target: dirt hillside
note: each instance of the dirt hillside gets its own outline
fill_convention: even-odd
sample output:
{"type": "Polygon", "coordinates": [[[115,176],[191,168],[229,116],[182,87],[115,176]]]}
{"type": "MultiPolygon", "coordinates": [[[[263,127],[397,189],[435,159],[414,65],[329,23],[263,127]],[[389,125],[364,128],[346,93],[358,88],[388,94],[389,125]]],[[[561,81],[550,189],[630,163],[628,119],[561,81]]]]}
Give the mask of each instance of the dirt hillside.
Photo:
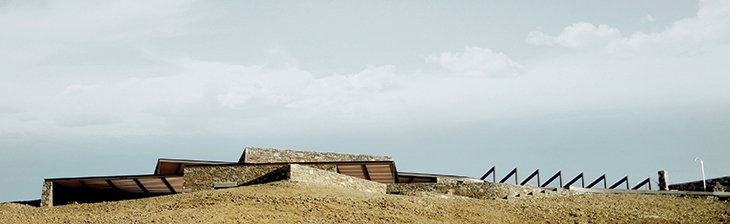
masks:
{"type": "Polygon", "coordinates": [[[134,200],[88,204],[76,204],[46,208],[38,208],[16,204],[0,204],[0,223],[730,223],[730,203],[711,199],[668,196],[638,195],[596,195],[590,194],[537,198],[531,196],[513,199],[482,200],[443,195],[404,196],[357,192],[333,186],[286,182],[279,182],[228,189],[181,194],[134,200]]]}

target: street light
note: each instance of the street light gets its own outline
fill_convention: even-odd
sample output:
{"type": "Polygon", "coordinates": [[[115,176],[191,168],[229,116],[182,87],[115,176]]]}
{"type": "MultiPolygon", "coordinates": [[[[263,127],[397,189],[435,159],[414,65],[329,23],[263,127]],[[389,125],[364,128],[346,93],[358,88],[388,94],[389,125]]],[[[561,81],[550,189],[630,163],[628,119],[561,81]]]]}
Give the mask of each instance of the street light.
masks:
{"type": "Polygon", "coordinates": [[[706,191],[706,183],[705,176],[704,167],[702,159],[701,159],[698,157],[697,156],[694,160],[694,161],[698,161],[698,159],[701,164],[702,173],[703,187],[704,191],[706,191]]]}

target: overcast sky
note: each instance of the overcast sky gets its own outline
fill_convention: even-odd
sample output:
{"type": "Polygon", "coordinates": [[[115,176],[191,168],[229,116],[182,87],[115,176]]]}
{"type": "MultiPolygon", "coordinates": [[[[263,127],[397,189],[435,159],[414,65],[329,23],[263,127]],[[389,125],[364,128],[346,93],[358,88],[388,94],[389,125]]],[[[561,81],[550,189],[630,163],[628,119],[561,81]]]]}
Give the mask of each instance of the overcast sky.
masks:
{"type": "Polygon", "coordinates": [[[539,168],[545,176],[562,170],[568,179],[584,171],[589,182],[606,172],[610,184],[629,174],[632,185],[648,177],[656,180],[657,170],[667,170],[671,184],[701,179],[700,164],[692,159],[702,157],[708,177],[730,176],[730,2],[726,1],[526,1],[401,1],[350,1],[262,2],[228,1],[0,1],[0,201],[39,199],[43,178],[94,175],[151,174],[158,157],[236,161],[245,146],[268,147],[394,156],[399,171],[443,173],[478,177],[495,165],[499,179],[516,166],[523,176],[539,168]]]}

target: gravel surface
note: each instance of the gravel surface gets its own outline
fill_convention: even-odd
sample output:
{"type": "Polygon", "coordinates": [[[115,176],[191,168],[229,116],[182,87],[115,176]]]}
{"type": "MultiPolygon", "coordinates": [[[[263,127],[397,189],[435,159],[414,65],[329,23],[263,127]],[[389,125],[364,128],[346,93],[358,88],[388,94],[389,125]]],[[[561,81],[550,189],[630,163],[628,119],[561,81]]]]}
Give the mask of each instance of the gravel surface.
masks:
{"type": "Polygon", "coordinates": [[[87,204],[76,204],[46,208],[40,208],[10,203],[0,204],[0,223],[730,223],[730,203],[712,199],[669,196],[643,195],[618,195],[578,194],[566,196],[540,197],[529,196],[511,199],[482,200],[445,195],[426,194],[419,196],[387,195],[354,191],[334,186],[302,183],[278,182],[274,183],[211,191],[206,191],[133,200],[87,204]]]}

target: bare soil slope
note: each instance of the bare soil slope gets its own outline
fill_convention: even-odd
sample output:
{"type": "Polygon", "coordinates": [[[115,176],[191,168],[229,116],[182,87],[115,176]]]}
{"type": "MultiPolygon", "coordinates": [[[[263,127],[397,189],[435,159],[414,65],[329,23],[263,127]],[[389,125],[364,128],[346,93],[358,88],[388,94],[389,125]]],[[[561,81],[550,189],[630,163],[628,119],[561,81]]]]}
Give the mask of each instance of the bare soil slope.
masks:
{"type": "Polygon", "coordinates": [[[38,208],[15,204],[0,204],[0,223],[371,223],[588,223],[730,223],[730,203],[703,198],[692,198],[669,196],[637,195],[595,195],[591,194],[541,198],[527,197],[512,199],[483,200],[441,195],[408,196],[375,194],[348,190],[334,186],[285,182],[277,182],[229,189],[181,194],[134,200],[88,204],[77,204],[47,208],[38,208]]]}

